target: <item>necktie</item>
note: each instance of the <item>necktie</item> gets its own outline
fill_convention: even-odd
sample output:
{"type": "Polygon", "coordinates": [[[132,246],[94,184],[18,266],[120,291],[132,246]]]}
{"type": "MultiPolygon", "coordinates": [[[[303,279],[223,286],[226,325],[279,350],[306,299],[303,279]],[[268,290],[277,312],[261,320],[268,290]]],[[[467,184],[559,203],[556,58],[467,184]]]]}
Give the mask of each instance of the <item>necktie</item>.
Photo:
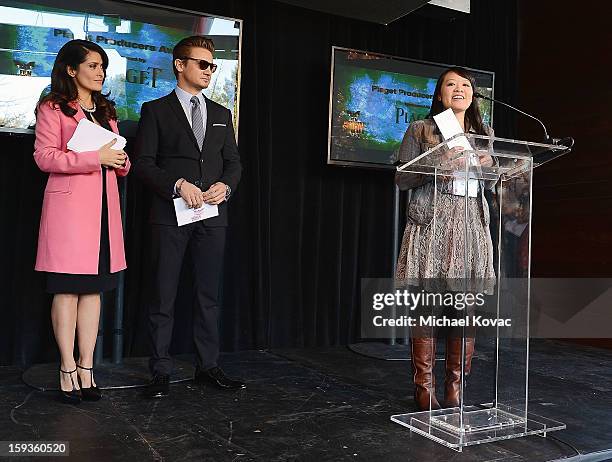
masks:
{"type": "Polygon", "coordinates": [[[191,99],[192,107],[191,111],[192,129],[200,149],[201,150],[202,148],[204,137],[203,119],[202,116],[199,99],[194,95],[191,99]]]}

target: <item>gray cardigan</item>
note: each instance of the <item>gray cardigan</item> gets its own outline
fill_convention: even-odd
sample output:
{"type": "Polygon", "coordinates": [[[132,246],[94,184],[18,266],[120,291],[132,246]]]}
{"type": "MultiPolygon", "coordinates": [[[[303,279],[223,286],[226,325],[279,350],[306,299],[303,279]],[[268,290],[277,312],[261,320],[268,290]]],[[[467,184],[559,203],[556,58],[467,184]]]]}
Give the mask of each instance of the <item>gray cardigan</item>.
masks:
{"type": "MultiPolygon", "coordinates": [[[[407,209],[407,220],[413,224],[426,225],[433,219],[434,189],[433,175],[428,175],[397,171],[395,177],[396,183],[401,190],[413,190],[407,209]]],[[[404,136],[398,152],[398,160],[403,164],[415,158],[424,152],[443,142],[443,138],[433,119],[424,119],[411,123],[404,136]]],[[[490,220],[488,206],[483,193],[483,188],[480,188],[479,196],[481,199],[484,222],[488,225],[490,220]]],[[[486,181],[485,187],[492,190],[495,185],[495,181],[486,181]]],[[[488,136],[494,136],[493,129],[485,125],[485,130],[488,136]]],[[[492,151],[492,146],[490,142],[488,150],[492,151]]],[[[442,187],[438,184],[438,194],[442,187]]]]}

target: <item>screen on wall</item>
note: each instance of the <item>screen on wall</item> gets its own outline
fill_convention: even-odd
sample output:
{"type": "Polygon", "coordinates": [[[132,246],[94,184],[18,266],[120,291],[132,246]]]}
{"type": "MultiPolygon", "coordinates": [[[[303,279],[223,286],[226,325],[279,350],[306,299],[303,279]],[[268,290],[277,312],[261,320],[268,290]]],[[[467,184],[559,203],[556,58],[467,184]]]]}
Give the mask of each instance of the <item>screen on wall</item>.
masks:
{"type": "Polygon", "coordinates": [[[176,84],[172,61],[172,49],[180,39],[190,35],[204,35],[212,38],[215,44],[215,62],[218,66],[205,95],[231,110],[237,129],[239,97],[240,67],[241,21],[146,4],[100,0],[60,0],[12,1],[0,0],[0,130],[28,132],[35,124],[35,107],[40,97],[49,90],[51,72],[56,55],[63,44],[72,39],[88,39],[100,45],[110,57],[103,93],[110,92],[109,98],[115,102],[119,120],[137,121],[142,103],[162,96],[172,91],[176,84]]]}
{"type": "MultiPolygon", "coordinates": [[[[332,72],[330,90],[330,107],[328,149],[328,163],[332,164],[390,168],[397,162],[397,152],[408,125],[413,121],[425,118],[429,111],[438,76],[449,66],[406,59],[351,49],[332,47],[332,72]]],[[[477,90],[485,95],[493,96],[494,73],[471,69],[476,78],[477,90]]],[[[485,100],[473,100],[479,104],[484,121],[492,125],[492,104],[485,100]]]]}

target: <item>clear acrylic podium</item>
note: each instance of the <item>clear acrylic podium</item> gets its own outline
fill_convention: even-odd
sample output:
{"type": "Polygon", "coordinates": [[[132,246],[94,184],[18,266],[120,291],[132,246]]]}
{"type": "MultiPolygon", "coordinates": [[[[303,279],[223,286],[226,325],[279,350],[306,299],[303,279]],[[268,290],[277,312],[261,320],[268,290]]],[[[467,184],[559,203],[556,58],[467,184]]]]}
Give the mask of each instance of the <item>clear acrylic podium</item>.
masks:
{"type": "MultiPolygon", "coordinates": [[[[470,220],[483,220],[483,216],[475,216],[472,201],[485,201],[483,194],[486,190],[495,191],[495,201],[489,201],[491,240],[493,255],[494,276],[492,281],[475,281],[475,274],[468,274],[467,260],[474,257],[468,251],[468,245],[463,246],[465,262],[463,273],[455,282],[456,287],[445,289],[454,292],[487,292],[486,305],[461,314],[475,323],[476,316],[483,316],[485,325],[479,324],[469,332],[461,326],[461,373],[459,406],[446,408],[441,398],[442,408],[418,412],[392,415],[391,420],[421,435],[457,451],[467,446],[531,435],[545,436],[548,432],[564,429],[565,424],[530,413],[528,406],[529,354],[530,264],[532,190],[532,169],[570,151],[566,146],[542,144],[470,134],[460,134],[434,147],[399,167],[398,172],[419,177],[420,181],[433,187],[433,218],[429,226],[440,225],[440,205],[449,200],[446,194],[452,194],[464,217],[443,225],[451,227],[463,222],[464,243],[474,238],[468,224],[470,220]],[[482,352],[487,361],[474,361],[470,376],[466,376],[466,336],[476,336],[476,353],[482,352]],[[486,319],[510,320],[510,326],[488,323],[486,319]],[[453,148],[459,145],[467,147],[462,151],[453,148]]],[[[434,243],[427,248],[436,253],[440,247],[434,243]]],[[[433,258],[446,258],[434,253],[433,258]]]]}

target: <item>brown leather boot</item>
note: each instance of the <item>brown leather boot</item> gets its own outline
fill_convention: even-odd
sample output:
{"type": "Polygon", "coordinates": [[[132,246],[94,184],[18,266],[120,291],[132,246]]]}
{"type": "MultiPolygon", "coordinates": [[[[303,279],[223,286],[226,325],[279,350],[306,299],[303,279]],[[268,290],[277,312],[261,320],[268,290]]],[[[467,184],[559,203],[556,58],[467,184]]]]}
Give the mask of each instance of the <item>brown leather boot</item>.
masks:
{"type": "Polygon", "coordinates": [[[412,360],[414,385],[415,384],[414,399],[420,411],[426,411],[430,409],[440,409],[440,405],[435,395],[435,377],[433,373],[433,368],[435,364],[435,354],[436,338],[410,338],[412,360]]]}
{"type": "MultiPolygon", "coordinates": [[[[461,364],[462,358],[461,359],[462,338],[452,337],[448,336],[446,340],[446,344],[445,367],[446,371],[445,378],[445,397],[444,401],[445,407],[458,407],[460,403],[461,364]]],[[[464,375],[468,376],[471,370],[471,365],[475,344],[475,338],[465,338],[465,356],[464,375]]]]}

